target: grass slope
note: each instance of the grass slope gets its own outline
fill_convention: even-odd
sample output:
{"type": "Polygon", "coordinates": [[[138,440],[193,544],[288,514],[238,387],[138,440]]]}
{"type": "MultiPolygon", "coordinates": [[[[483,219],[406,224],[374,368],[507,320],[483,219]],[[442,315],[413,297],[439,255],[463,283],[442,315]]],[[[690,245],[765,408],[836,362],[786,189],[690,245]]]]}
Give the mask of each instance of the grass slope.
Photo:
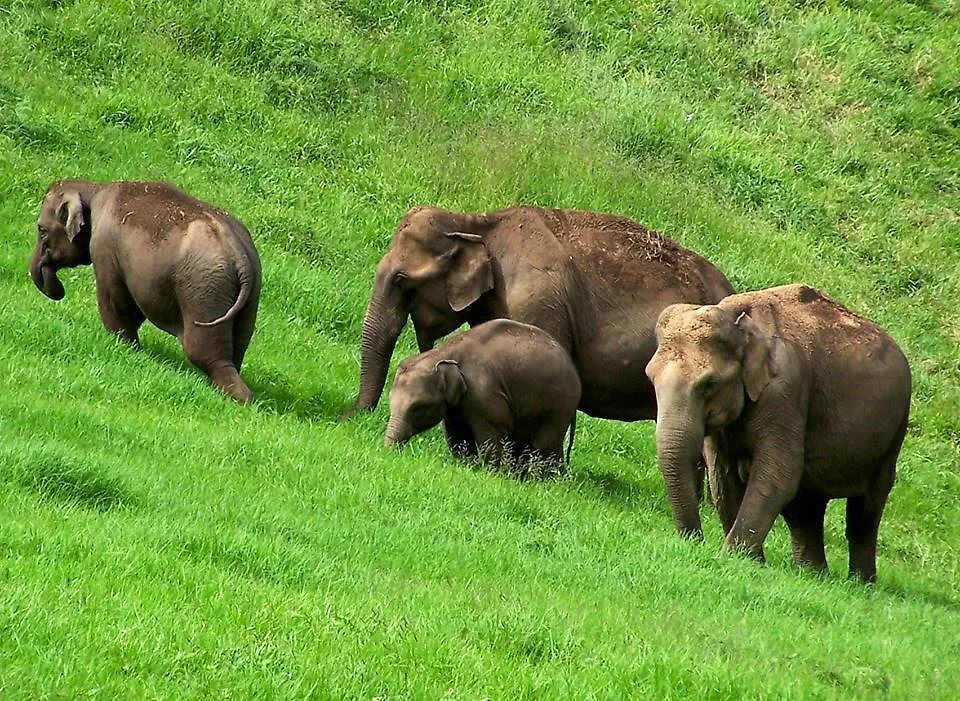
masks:
{"type": "MultiPolygon", "coordinates": [[[[960,13],[955,2],[703,2],[252,0],[243,3],[100,0],[13,0],[0,7],[0,378],[0,696],[424,698],[957,697],[960,674],[960,322],[957,259],[960,254],[960,13]],[[915,370],[915,412],[881,533],[878,586],[847,583],[842,504],[828,510],[828,579],[794,571],[782,523],[770,534],[767,568],[720,555],[717,516],[707,513],[705,545],[675,538],[655,458],[651,427],[583,419],[569,477],[526,485],[454,463],[434,430],[397,455],[381,448],[385,409],[340,426],[333,418],[355,395],[359,329],[373,271],[399,215],[418,202],[479,211],[519,202],[620,212],[653,226],[713,259],[741,290],[805,280],[885,325],[902,344],[915,370]],[[169,179],[243,218],[256,237],[266,269],[260,323],[243,372],[261,400],[249,409],[222,399],[184,360],[175,340],[146,327],[142,354],[122,348],[99,327],[90,269],[65,272],[66,300],[55,305],[35,290],[26,274],[39,198],[50,180],[67,177],[169,179]]],[[[396,357],[415,347],[407,331],[396,357]]]]}

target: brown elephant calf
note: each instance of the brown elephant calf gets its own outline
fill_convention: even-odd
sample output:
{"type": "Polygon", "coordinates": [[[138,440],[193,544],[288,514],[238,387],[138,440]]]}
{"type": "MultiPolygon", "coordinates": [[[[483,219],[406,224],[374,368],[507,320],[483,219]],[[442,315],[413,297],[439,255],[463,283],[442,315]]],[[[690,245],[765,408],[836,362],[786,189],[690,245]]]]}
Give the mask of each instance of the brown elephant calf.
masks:
{"type": "Polygon", "coordinates": [[[83,180],[65,180],[53,184],[47,190],[37,224],[37,241],[30,265],[32,280],[43,293],[54,300],[62,299],[65,291],[55,272],[61,268],[93,264],[99,311],[104,327],[135,346],[139,346],[138,331],[145,318],[179,339],[189,360],[203,370],[220,390],[243,403],[254,397],[238,373],[254,330],[261,284],[261,264],[250,235],[242,223],[216,207],[192,197],[168,183],[119,181],[102,184],[83,180]]]}
{"type": "Polygon", "coordinates": [[[829,499],[846,498],[846,529],[852,574],[866,581],[875,581],[877,533],[883,510],[894,480],[895,466],[907,428],[911,391],[910,365],[893,339],[884,330],[807,285],[792,285],[727,297],[715,305],[675,304],[663,310],[657,324],[658,349],[646,368],[658,397],[657,450],[678,531],[698,536],[702,532],[694,486],[696,464],[703,445],[711,492],[726,534],[725,547],[739,549],[763,559],[763,543],[778,514],[782,514],[790,529],[795,562],[826,570],[823,517],[829,499]]]}
{"type": "Polygon", "coordinates": [[[462,458],[479,454],[491,465],[529,466],[529,458],[539,457],[553,468],[563,467],[563,438],[569,426],[571,430],[567,458],[574,439],[576,409],[580,400],[581,386],[575,367],[565,350],[546,332],[536,327],[505,319],[486,322],[456,336],[441,346],[403,361],[398,368],[390,394],[390,417],[385,438],[387,446],[397,445],[443,421],[446,440],[452,452],[462,458]]]}

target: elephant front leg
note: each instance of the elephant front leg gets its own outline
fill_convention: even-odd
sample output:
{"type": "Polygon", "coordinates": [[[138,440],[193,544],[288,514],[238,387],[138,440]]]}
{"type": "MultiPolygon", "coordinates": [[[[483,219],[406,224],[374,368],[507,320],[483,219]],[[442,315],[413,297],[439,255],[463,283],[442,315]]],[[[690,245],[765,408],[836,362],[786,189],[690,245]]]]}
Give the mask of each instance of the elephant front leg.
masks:
{"type": "Polygon", "coordinates": [[[703,450],[711,499],[722,523],[724,535],[728,535],[732,528],[743,501],[745,488],[739,476],[737,462],[725,451],[722,437],[708,436],[704,439],[703,450]]]}
{"type": "Polygon", "coordinates": [[[478,455],[478,447],[472,431],[469,425],[462,417],[451,415],[446,415],[443,420],[444,433],[446,442],[453,455],[458,459],[464,460],[478,455]]]}
{"type": "Polygon", "coordinates": [[[743,498],[735,520],[726,537],[724,549],[742,552],[764,562],[763,544],[777,516],[795,496],[799,485],[803,464],[802,445],[785,445],[779,432],[774,437],[763,440],[756,448],[743,498]]]}
{"type": "Polygon", "coordinates": [[[123,341],[135,348],[139,348],[138,330],[146,318],[121,280],[107,281],[97,280],[97,291],[98,309],[104,327],[123,341]]]}
{"type": "Polygon", "coordinates": [[[506,432],[486,421],[480,420],[474,420],[471,425],[472,431],[481,456],[488,465],[497,469],[503,466],[506,453],[505,444],[507,436],[506,432]]]}

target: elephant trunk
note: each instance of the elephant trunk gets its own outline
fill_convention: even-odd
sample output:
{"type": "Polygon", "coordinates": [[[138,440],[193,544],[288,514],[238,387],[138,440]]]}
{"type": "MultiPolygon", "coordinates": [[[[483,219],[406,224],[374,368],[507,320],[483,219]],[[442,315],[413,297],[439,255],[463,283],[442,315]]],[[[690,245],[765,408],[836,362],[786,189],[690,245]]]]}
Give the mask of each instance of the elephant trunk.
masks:
{"type": "Polygon", "coordinates": [[[400,447],[409,440],[409,432],[399,419],[391,417],[388,423],[384,439],[384,442],[387,447],[400,447]]]}
{"type": "Polygon", "coordinates": [[[386,379],[389,363],[398,338],[407,320],[408,311],[404,304],[400,290],[391,282],[378,274],[378,280],[366,311],[362,331],[360,385],[358,398],[349,413],[375,408],[382,394],[386,379]]]}
{"type": "Polygon", "coordinates": [[[677,407],[664,407],[659,400],[656,436],[658,458],[665,482],[677,530],[684,537],[702,538],[702,527],[699,513],[698,484],[698,461],[701,455],[704,436],[704,424],[688,410],[677,407]]]}
{"type": "Polygon", "coordinates": [[[49,262],[44,263],[44,257],[38,243],[31,259],[30,268],[30,275],[36,287],[48,297],[54,300],[61,300],[65,295],[65,291],[62,284],[57,276],[56,271],[49,262]]]}

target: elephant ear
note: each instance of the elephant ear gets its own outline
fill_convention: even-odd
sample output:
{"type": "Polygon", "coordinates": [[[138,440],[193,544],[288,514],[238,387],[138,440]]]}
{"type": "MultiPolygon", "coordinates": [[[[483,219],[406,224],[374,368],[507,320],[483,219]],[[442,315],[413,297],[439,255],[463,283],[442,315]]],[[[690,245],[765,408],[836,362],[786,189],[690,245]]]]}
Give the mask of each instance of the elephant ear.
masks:
{"type": "Polygon", "coordinates": [[[751,401],[756,402],[764,389],[778,373],[774,350],[775,338],[763,332],[750,316],[745,312],[741,312],[735,323],[741,330],[745,342],[743,358],[743,378],[745,389],[751,401]]]}
{"type": "Polygon", "coordinates": [[[445,359],[439,361],[435,367],[435,371],[440,375],[444,398],[447,404],[452,405],[456,405],[459,403],[466,391],[466,382],[458,364],[455,360],[445,359]]]}
{"type": "Polygon", "coordinates": [[[64,227],[68,238],[72,242],[80,232],[85,223],[82,202],[79,193],[72,191],[67,191],[63,193],[61,202],[57,209],[57,218],[64,227]]]}
{"type": "Polygon", "coordinates": [[[472,304],[482,295],[494,287],[494,280],[491,260],[483,239],[480,235],[461,232],[449,232],[446,236],[457,240],[458,244],[446,280],[446,291],[448,303],[453,311],[460,312],[472,304]]]}

